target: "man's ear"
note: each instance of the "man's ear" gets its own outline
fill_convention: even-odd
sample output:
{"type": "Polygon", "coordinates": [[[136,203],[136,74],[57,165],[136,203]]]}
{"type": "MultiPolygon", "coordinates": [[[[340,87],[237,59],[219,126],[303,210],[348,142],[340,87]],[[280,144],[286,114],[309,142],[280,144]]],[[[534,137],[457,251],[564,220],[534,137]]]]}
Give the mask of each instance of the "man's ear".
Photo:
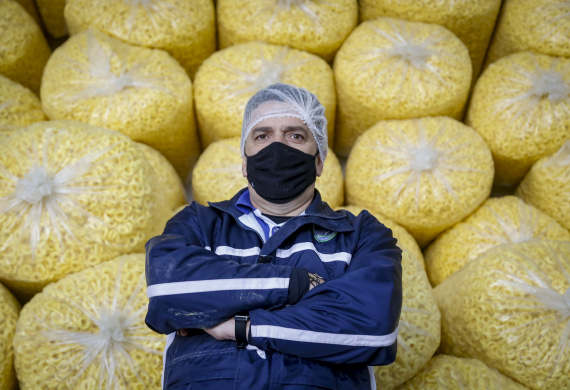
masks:
{"type": "Polygon", "coordinates": [[[317,157],[316,164],[316,172],[318,177],[320,177],[323,171],[324,167],[324,163],[321,158],[320,153],[317,157]]]}
{"type": "Polygon", "coordinates": [[[246,158],[245,155],[242,158],[242,173],[243,177],[247,177],[247,156],[246,158]]]}

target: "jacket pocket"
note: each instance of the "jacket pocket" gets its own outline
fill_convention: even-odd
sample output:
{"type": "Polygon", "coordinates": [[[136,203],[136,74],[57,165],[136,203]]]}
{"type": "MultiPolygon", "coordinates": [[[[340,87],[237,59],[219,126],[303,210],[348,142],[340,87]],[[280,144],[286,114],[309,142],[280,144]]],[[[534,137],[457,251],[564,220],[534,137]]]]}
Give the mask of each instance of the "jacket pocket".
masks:
{"type": "Polygon", "coordinates": [[[343,390],[351,390],[370,389],[370,377],[368,368],[364,366],[340,365],[331,365],[313,360],[305,359],[290,355],[282,354],[274,354],[272,364],[274,389],[279,390],[316,389],[343,390]]]}

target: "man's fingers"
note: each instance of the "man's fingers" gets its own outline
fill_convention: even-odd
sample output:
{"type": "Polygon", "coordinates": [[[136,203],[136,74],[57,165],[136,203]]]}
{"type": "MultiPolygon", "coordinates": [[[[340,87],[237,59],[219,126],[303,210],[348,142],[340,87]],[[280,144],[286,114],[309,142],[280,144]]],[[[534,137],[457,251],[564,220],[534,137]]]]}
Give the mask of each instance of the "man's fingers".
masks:
{"type": "Polygon", "coordinates": [[[177,330],[177,335],[184,337],[186,337],[188,334],[188,330],[184,328],[177,330]]]}

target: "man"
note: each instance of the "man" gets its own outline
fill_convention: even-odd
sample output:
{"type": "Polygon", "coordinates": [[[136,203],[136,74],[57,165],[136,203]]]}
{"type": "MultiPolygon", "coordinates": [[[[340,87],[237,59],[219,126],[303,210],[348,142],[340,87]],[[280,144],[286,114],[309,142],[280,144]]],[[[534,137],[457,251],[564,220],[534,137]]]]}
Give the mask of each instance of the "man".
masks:
{"type": "Polygon", "coordinates": [[[164,359],[163,387],[167,389],[276,389],[289,390],[312,389],[375,389],[371,366],[389,364],[395,360],[399,317],[402,303],[400,252],[390,230],[365,211],[356,217],[345,211],[335,212],[324,203],[315,189],[316,177],[321,175],[327,152],[327,125],[323,107],[311,92],[290,85],[275,84],[258,92],[246,105],[242,130],[243,175],[248,178],[248,186],[228,201],[203,206],[194,203],[169,220],[163,234],[147,242],[147,281],[150,300],[146,322],[151,329],[168,335],[164,359]]]}

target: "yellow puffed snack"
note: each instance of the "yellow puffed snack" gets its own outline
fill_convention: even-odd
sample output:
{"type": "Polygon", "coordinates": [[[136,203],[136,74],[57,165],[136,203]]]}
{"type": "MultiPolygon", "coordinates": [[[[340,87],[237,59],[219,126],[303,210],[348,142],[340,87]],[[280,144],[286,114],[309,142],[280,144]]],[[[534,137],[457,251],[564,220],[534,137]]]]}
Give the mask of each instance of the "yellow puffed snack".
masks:
{"type": "Polygon", "coordinates": [[[425,271],[418,259],[414,258],[405,248],[402,255],[402,274],[403,300],[399,326],[399,333],[397,338],[398,350],[395,363],[385,366],[374,367],[374,372],[378,389],[392,389],[406,381],[414,375],[428,362],[439,346],[440,340],[440,313],[425,271]]]}
{"type": "Polygon", "coordinates": [[[521,180],[534,162],[541,158],[558,150],[566,140],[570,139],[570,59],[553,57],[526,52],[511,55],[496,62],[486,70],[478,80],[471,98],[466,123],[474,128],[485,140],[493,154],[496,171],[495,182],[499,185],[515,185],[521,180]]]}
{"type": "Polygon", "coordinates": [[[64,17],[64,9],[66,4],[66,0],[35,0],[37,6],[41,16],[44,25],[49,34],[53,37],[58,38],[62,37],[68,34],[66,23],[64,17]]]}
{"type": "Polygon", "coordinates": [[[162,366],[162,353],[165,343],[164,337],[151,331],[144,322],[148,304],[145,279],[145,254],[134,254],[120,257],[87,269],[49,285],[23,307],[17,326],[14,342],[15,364],[21,389],[160,389],[162,366]]]}
{"type": "Polygon", "coordinates": [[[29,88],[36,93],[39,92],[43,69],[51,54],[50,50],[41,30],[33,18],[14,0],[0,0],[0,74],[29,88]]]}
{"type": "Polygon", "coordinates": [[[515,194],[520,197],[530,204],[541,210],[559,222],[561,225],[570,230],[570,139],[554,155],[543,158],[534,165],[519,186],[515,194]]]}
{"type": "Polygon", "coordinates": [[[467,218],[440,235],[425,251],[425,260],[429,278],[433,286],[437,286],[467,263],[473,260],[486,251],[498,245],[542,239],[558,241],[570,241],[570,232],[557,223],[554,219],[533,206],[514,196],[506,196],[501,198],[490,198],[485,201],[482,206],[467,218]]]}
{"type": "Polygon", "coordinates": [[[36,123],[17,131],[0,143],[0,280],[17,296],[26,298],[41,290],[44,286],[65,276],[122,254],[143,251],[146,240],[162,231],[170,212],[160,194],[154,171],[141,151],[129,138],[117,132],[73,121],[51,121],[36,123]]]}
{"type": "Polygon", "coordinates": [[[396,389],[399,390],[429,390],[452,389],[475,389],[498,390],[524,390],[528,388],[514,381],[493,368],[489,367],[477,359],[461,358],[449,355],[436,355],[425,365],[417,375],[396,389]]]}
{"type": "Polygon", "coordinates": [[[348,203],[378,211],[405,227],[423,247],[440,233],[469,215],[489,196],[493,179],[493,163],[491,153],[481,137],[470,128],[451,118],[445,117],[427,117],[419,119],[380,121],[359,137],[348,159],[346,167],[346,187],[348,203]]]}
{"type": "Polygon", "coordinates": [[[519,52],[527,51],[554,56],[570,57],[570,3],[566,0],[505,0],[492,42],[486,60],[486,66],[505,56],[519,52]]]}
{"type": "Polygon", "coordinates": [[[40,19],[35,6],[34,0],[16,0],[26,11],[31,16],[32,16],[35,21],[39,26],[40,23],[40,19]]]}
{"type": "Polygon", "coordinates": [[[12,347],[12,343],[20,310],[20,305],[14,296],[0,283],[0,390],[13,390],[17,388],[16,374],[14,368],[14,356],[12,347]]]}
{"type": "MultiPolygon", "coordinates": [[[[367,210],[380,222],[390,229],[392,230],[393,237],[397,238],[397,245],[400,249],[409,251],[413,258],[419,259],[423,267],[425,270],[424,257],[420,248],[413,236],[408,233],[406,229],[401,226],[387,217],[376,211],[372,210],[367,210]]],[[[365,208],[355,205],[346,205],[339,208],[349,211],[355,215],[358,215],[365,208]]]]}
{"type": "MultiPolygon", "coordinates": [[[[240,149],[240,136],[213,142],[201,155],[192,173],[193,200],[203,204],[230,199],[240,190],[248,185],[247,179],[242,174],[242,159],[240,149]]],[[[340,161],[329,148],[325,161],[323,173],[316,181],[316,188],[320,193],[323,200],[328,203],[331,208],[338,208],[344,201],[344,185],[340,161]]]]}
{"type": "Polygon", "coordinates": [[[15,130],[33,123],[46,120],[46,117],[42,110],[40,101],[36,95],[27,88],[5,77],[0,75],[0,141],[9,135],[15,130]]]}
{"type": "Polygon", "coordinates": [[[328,125],[328,134],[329,144],[334,138],[334,130],[336,103],[336,94],[332,69],[324,60],[312,54],[283,46],[257,42],[252,42],[231,47],[217,52],[207,59],[196,75],[194,86],[197,114],[202,144],[204,148],[215,141],[240,135],[245,107],[250,98],[259,90],[276,83],[286,83],[305,88],[315,94],[324,107],[328,125]]]}
{"type": "Polygon", "coordinates": [[[194,121],[191,81],[180,65],[167,53],[161,50],[138,47],[120,41],[95,30],[87,30],[70,38],[54,52],[46,66],[41,89],[41,99],[45,113],[52,119],[71,119],[119,131],[138,141],[146,143],[156,149],[170,161],[185,182],[199,153],[199,143],[194,121]]]}
{"type": "Polygon", "coordinates": [[[335,143],[335,151],[342,156],[347,156],[358,136],[379,120],[392,119],[403,119],[442,115],[461,118],[470,87],[472,70],[468,49],[454,34],[442,26],[432,24],[412,22],[391,18],[380,18],[360,24],[347,39],[335,57],[334,70],[339,103],[335,143]]]}
{"type": "Polygon", "coordinates": [[[142,143],[137,144],[154,170],[157,181],[157,189],[160,193],[159,197],[164,198],[167,207],[172,211],[186,204],[186,199],[185,190],[183,185],[173,166],[169,163],[167,159],[154,149],[142,143]]]}
{"type": "Polygon", "coordinates": [[[441,312],[442,320],[441,349],[443,353],[464,357],[476,358],[506,375],[532,389],[562,390],[570,388],[570,305],[570,242],[540,240],[528,242],[502,245],[489,250],[475,260],[470,262],[435,288],[434,292],[441,312]]]}
{"type": "Polygon", "coordinates": [[[358,7],[354,0],[318,1],[310,0],[217,0],[217,13],[219,33],[219,42],[221,49],[233,45],[258,40],[276,44],[285,45],[315,54],[327,61],[332,61],[335,54],[346,38],[355,27],[357,23],[358,7]]]}
{"type": "Polygon", "coordinates": [[[473,66],[473,75],[478,75],[484,60],[501,4],[501,0],[452,0],[435,2],[430,0],[359,0],[359,19],[363,21],[375,19],[381,17],[394,17],[411,21],[431,23],[442,25],[455,34],[468,48],[473,66]]]}
{"type": "Polygon", "coordinates": [[[173,56],[187,72],[192,79],[200,65],[216,48],[216,33],[214,4],[212,0],[99,0],[67,0],[64,12],[65,18],[69,32],[73,35],[92,27],[134,45],[165,50],[173,56]]]}

